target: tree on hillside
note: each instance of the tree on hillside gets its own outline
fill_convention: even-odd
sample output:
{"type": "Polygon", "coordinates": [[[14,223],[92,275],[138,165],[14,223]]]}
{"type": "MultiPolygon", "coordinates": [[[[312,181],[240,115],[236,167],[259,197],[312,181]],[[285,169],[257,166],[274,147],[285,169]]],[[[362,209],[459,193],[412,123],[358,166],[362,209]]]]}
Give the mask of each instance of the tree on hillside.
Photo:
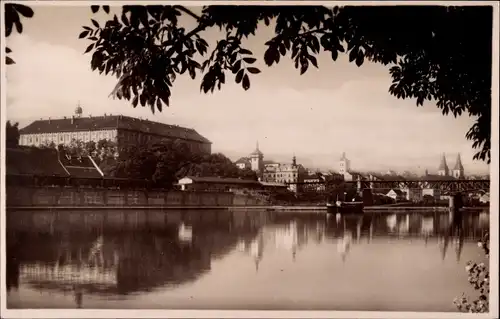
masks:
{"type": "Polygon", "coordinates": [[[178,177],[189,176],[198,176],[205,177],[212,176],[224,178],[237,178],[257,180],[257,176],[256,173],[249,169],[241,170],[231,160],[221,153],[214,153],[201,156],[194,158],[192,162],[181,169],[178,173],[178,177]]]}
{"type": "MultiPolygon", "coordinates": [[[[124,6],[120,14],[111,16],[103,24],[91,18],[91,26],[84,26],[79,36],[91,41],[84,53],[92,53],[91,70],[116,76],[118,80],[112,95],[120,99],[130,100],[134,108],[139,104],[150,107],[153,112],[168,105],[176,77],[187,72],[192,79],[203,73],[200,89],[206,93],[219,89],[226,83],[226,76],[232,73],[236,82],[246,90],[250,89],[250,78],[261,72],[255,66],[256,58],[243,44],[244,39],[254,35],[258,27],[274,27],[274,36],[266,41],[267,49],[263,57],[267,67],[276,64],[286,56],[291,57],[302,75],[312,66],[318,67],[316,56],[321,52],[327,52],[335,62],[341,52],[349,55],[349,61],[361,66],[365,61],[380,63],[388,67],[393,82],[389,89],[390,94],[401,99],[414,98],[418,107],[426,101],[434,101],[444,115],[451,113],[456,117],[466,113],[477,118],[465,137],[473,142],[473,148],[479,150],[473,157],[490,162],[492,31],[493,10],[491,6],[470,6],[456,7],[434,6],[350,6],[329,8],[320,6],[206,6],[198,13],[183,6],[124,6]],[[213,28],[223,30],[224,35],[211,49],[202,32],[213,28]],[[187,31],[178,21],[181,15],[192,18],[196,25],[187,31]]],[[[91,6],[92,13],[99,12],[100,6],[91,6]]],[[[108,5],[103,7],[104,12],[110,13],[108,5]]]]}
{"type": "Polygon", "coordinates": [[[126,154],[120,154],[120,158],[114,167],[109,170],[110,175],[117,177],[123,177],[135,179],[145,179],[153,181],[160,184],[165,187],[172,186],[177,179],[177,172],[191,163],[195,155],[191,154],[188,146],[183,142],[179,140],[164,140],[166,141],[150,143],[143,145],[127,147],[126,154]]]}
{"type": "Polygon", "coordinates": [[[13,124],[9,121],[7,121],[6,126],[6,136],[5,134],[6,140],[6,147],[13,148],[13,147],[17,147],[19,144],[20,133],[19,132],[19,123],[17,123],[17,122],[13,124]]]}

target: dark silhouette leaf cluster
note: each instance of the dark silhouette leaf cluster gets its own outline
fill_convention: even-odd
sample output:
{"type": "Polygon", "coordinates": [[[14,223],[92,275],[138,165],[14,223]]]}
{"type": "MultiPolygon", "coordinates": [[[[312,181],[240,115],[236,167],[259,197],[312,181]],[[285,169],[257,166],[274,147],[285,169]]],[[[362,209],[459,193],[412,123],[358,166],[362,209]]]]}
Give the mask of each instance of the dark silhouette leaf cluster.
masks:
{"type": "MultiPolygon", "coordinates": [[[[134,6],[123,8],[122,19],[113,18],[107,21],[103,31],[99,32],[95,44],[92,68],[102,72],[107,69],[120,78],[114,93],[119,97],[132,100],[134,106],[140,101],[142,105],[149,105],[154,112],[155,101],[162,101],[167,106],[175,77],[187,70],[194,80],[199,69],[204,73],[200,89],[206,93],[219,89],[226,83],[226,70],[235,74],[235,81],[247,91],[250,87],[250,76],[261,72],[253,64],[256,60],[252,53],[241,47],[241,40],[254,35],[259,26],[274,27],[274,36],[266,42],[267,48],[263,57],[266,65],[272,66],[288,55],[293,61],[300,74],[305,74],[311,65],[318,68],[317,55],[326,51],[335,62],[340,53],[346,53],[350,62],[360,66],[367,61],[388,65],[393,82],[389,89],[389,93],[400,99],[415,99],[418,107],[433,99],[445,115],[450,113],[457,117],[465,113],[478,118],[465,137],[473,141],[473,148],[480,150],[473,158],[490,161],[492,6],[462,7],[426,6],[350,6],[329,8],[321,6],[205,6],[199,15],[182,6],[134,6]],[[227,35],[217,43],[206,61],[196,63],[208,50],[207,41],[202,42],[200,32],[216,26],[227,35]],[[182,14],[192,17],[198,24],[189,32],[178,26],[177,19],[182,14]]],[[[156,108],[161,109],[161,103],[156,102],[156,108]]]]}
{"type": "MultiPolygon", "coordinates": [[[[5,36],[9,37],[15,29],[20,35],[23,31],[23,24],[20,18],[33,18],[34,14],[33,10],[29,7],[24,5],[18,4],[13,4],[9,3],[5,5],[5,36]]],[[[6,55],[6,65],[16,64],[15,62],[10,56],[6,55]]],[[[11,48],[6,47],[6,54],[8,54],[12,52],[11,48]]]]}
{"type": "MultiPolygon", "coordinates": [[[[101,73],[115,75],[118,80],[111,96],[131,101],[133,106],[148,106],[154,112],[168,106],[176,78],[186,72],[194,80],[199,72],[203,75],[200,90],[206,93],[221,89],[229,70],[244,90],[249,90],[251,77],[262,72],[254,65],[257,60],[250,51],[242,47],[242,40],[255,35],[258,27],[274,28],[274,37],[265,40],[267,48],[263,57],[265,64],[270,67],[289,55],[301,75],[311,66],[318,67],[317,55],[327,53],[335,62],[341,53],[347,54],[350,62],[360,66],[369,61],[386,65],[393,80],[388,93],[400,99],[414,99],[419,107],[426,101],[434,101],[444,115],[452,113],[455,117],[465,114],[475,117],[476,121],[465,136],[473,142],[472,147],[478,151],[473,158],[490,162],[491,110],[492,27],[493,11],[492,6],[347,6],[341,7],[307,6],[204,6],[199,14],[181,5],[167,6],[151,5],[147,6],[123,6],[121,14],[113,15],[103,24],[91,18],[78,37],[92,41],[84,52],[92,54],[91,69],[101,73]],[[203,37],[203,31],[216,27],[225,34],[211,51],[208,43],[203,37]],[[192,18],[196,24],[188,31],[177,22],[182,14],[192,18]]],[[[6,8],[6,33],[11,34],[14,24],[20,33],[22,29],[18,12],[27,18],[34,14],[28,7],[8,4],[6,8]]],[[[109,6],[90,6],[94,14],[101,9],[109,14],[109,6]]]]}

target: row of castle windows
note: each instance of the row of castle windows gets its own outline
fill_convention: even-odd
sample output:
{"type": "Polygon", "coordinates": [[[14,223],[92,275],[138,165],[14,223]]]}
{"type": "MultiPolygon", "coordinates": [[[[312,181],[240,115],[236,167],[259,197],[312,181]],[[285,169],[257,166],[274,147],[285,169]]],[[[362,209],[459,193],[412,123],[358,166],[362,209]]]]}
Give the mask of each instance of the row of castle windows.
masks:
{"type": "MultiPolygon", "coordinates": [[[[73,139],[80,139],[86,142],[91,140],[110,139],[116,138],[116,131],[87,131],[89,132],[57,133],[52,133],[32,135],[28,135],[24,137],[25,144],[38,145],[45,142],[68,143],[73,139]]],[[[134,141],[139,140],[146,141],[150,141],[157,138],[156,136],[132,132],[129,133],[121,131],[118,137],[125,139],[125,141],[134,141]]],[[[192,150],[209,152],[209,145],[201,145],[201,143],[190,144],[192,150]]]]}

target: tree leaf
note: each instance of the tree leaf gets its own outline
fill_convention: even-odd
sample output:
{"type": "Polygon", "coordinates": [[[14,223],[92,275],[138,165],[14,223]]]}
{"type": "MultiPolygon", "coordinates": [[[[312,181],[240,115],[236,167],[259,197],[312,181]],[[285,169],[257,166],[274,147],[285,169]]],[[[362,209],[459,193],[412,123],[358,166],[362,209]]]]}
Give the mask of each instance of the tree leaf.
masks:
{"type": "Polygon", "coordinates": [[[85,38],[89,33],[89,31],[84,31],[80,33],[78,37],[80,39],[85,38]]]}
{"type": "Polygon", "coordinates": [[[93,14],[94,12],[94,14],[98,12],[100,7],[101,6],[95,5],[91,5],[91,10],[93,14]]]}
{"type": "Polygon", "coordinates": [[[349,62],[352,62],[356,60],[358,51],[356,50],[351,50],[349,54],[349,62]]]}
{"type": "Polygon", "coordinates": [[[235,62],[232,68],[232,73],[235,74],[241,69],[241,60],[239,60],[235,62]]]}
{"type": "Polygon", "coordinates": [[[93,49],[95,44],[93,43],[89,45],[86,49],[84,53],[84,54],[89,52],[93,49]]]}
{"type": "Polygon", "coordinates": [[[309,54],[308,58],[315,67],[318,68],[317,60],[314,56],[310,55],[309,54]]]}
{"type": "Polygon", "coordinates": [[[96,20],[92,19],[91,20],[92,24],[97,28],[100,28],[98,22],[96,20]]]}
{"type": "Polygon", "coordinates": [[[235,78],[236,83],[238,83],[239,84],[242,80],[244,73],[244,69],[240,69],[237,74],[235,78]]]}
{"type": "Polygon", "coordinates": [[[248,55],[252,55],[252,52],[249,50],[242,48],[239,49],[241,50],[237,51],[241,54],[248,55]]]}
{"type": "Polygon", "coordinates": [[[252,67],[251,67],[247,68],[247,70],[248,72],[253,74],[257,74],[261,72],[258,68],[252,67]]]}
{"type": "Polygon", "coordinates": [[[335,61],[336,61],[338,57],[338,53],[336,49],[334,47],[331,52],[331,56],[334,62],[335,61]]]}
{"type": "Polygon", "coordinates": [[[15,61],[11,58],[7,56],[6,57],[6,65],[10,65],[15,64],[15,61]]]}
{"type": "Polygon", "coordinates": [[[244,62],[249,64],[253,64],[256,60],[255,58],[247,57],[243,58],[243,60],[244,62]]]}
{"type": "Polygon", "coordinates": [[[242,85],[245,91],[249,89],[250,87],[250,82],[249,78],[247,74],[246,74],[243,76],[242,85]]]}
{"type": "Polygon", "coordinates": [[[33,10],[29,7],[24,5],[18,4],[14,4],[16,11],[17,11],[23,16],[27,18],[31,18],[35,15],[34,14],[33,10]]]}
{"type": "Polygon", "coordinates": [[[356,58],[356,62],[355,62],[358,67],[359,67],[363,64],[364,60],[364,54],[361,52],[359,50],[356,58]]]}
{"type": "Polygon", "coordinates": [[[134,108],[137,107],[138,103],[138,97],[137,95],[133,98],[132,103],[132,104],[134,108]]]}
{"type": "Polygon", "coordinates": [[[16,22],[15,20],[15,25],[18,32],[19,33],[21,34],[23,31],[23,27],[22,23],[18,20],[16,22]]]}

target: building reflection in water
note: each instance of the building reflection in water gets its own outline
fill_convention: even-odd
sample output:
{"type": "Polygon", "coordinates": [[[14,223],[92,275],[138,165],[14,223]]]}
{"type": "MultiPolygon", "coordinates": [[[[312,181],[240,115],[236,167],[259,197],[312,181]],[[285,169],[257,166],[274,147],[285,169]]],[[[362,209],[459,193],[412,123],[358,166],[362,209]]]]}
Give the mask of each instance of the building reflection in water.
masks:
{"type": "Polygon", "coordinates": [[[433,217],[425,216],[427,217],[423,217],[421,221],[421,234],[424,238],[425,242],[426,247],[427,246],[429,238],[434,232],[434,219],[433,217]]]}
{"type": "Polygon", "coordinates": [[[240,253],[254,264],[257,271],[265,265],[265,254],[284,250],[293,262],[300,257],[300,250],[311,244],[335,244],[340,257],[344,263],[355,245],[364,245],[360,240],[364,235],[367,244],[378,238],[390,245],[384,238],[408,239],[423,238],[426,244],[431,239],[437,239],[442,248],[441,253],[444,259],[451,243],[455,248],[456,257],[459,262],[464,240],[475,241],[488,229],[489,219],[487,214],[471,213],[459,222],[450,223],[448,216],[440,213],[412,214],[366,214],[358,216],[329,216],[301,213],[277,213],[247,212],[239,213],[215,212],[217,218],[199,220],[191,216],[189,222],[183,219],[160,226],[152,225],[134,229],[104,226],[94,230],[40,232],[7,230],[7,289],[10,290],[24,284],[42,290],[57,290],[73,294],[76,307],[83,307],[86,294],[122,295],[153,290],[158,287],[169,288],[195,281],[211,271],[212,260],[231,254],[240,253]]]}

